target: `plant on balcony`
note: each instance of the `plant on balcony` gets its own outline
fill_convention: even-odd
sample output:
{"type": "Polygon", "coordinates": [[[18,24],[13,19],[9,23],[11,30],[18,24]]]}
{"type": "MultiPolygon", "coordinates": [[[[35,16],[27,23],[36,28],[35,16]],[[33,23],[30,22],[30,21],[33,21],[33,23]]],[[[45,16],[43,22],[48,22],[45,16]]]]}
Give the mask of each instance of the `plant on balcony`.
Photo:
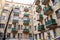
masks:
{"type": "Polygon", "coordinates": [[[42,9],[43,8],[39,5],[37,5],[36,10],[36,12],[40,13],[42,9]]]}
{"type": "Polygon", "coordinates": [[[43,15],[41,14],[39,14],[39,18],[43,18],[43,15]]]}
{"type": "Polygon", "coordinates": [[[38,31],[45,30],[44,25],[38,25],[38,31]]]}
{"type": "Polygon", "coordinates": [[[48,6],[43,9],[45,15],[48,15],[52,13],[53,11],[52,7],[48,5],[48,6]]]}

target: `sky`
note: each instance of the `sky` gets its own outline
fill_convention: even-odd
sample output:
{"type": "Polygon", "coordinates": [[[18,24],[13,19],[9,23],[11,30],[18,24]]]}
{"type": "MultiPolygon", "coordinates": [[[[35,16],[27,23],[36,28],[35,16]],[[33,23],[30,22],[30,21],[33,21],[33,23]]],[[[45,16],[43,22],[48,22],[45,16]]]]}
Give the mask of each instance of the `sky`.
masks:
{"type": "Polygon", "coordinates": [[[5,0],[7,1],[11,1],[19,3],[28,4],[33,4],[34,0],[5,0]]]}

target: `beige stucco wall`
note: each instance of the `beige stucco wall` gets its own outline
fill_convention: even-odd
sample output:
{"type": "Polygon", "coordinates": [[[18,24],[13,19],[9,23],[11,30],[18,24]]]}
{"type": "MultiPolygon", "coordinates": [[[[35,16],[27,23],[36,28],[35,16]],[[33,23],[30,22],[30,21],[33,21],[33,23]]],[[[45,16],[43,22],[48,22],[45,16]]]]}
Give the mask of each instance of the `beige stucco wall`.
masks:
{"type": "MultiPolygon", "coordinates": [[[[34,27],[35,25],[38,25],[39,22],[36,21],[39,18],[38,13],[35,14],[33,12],[30,12],[30,16],[29,17],[31,20],[30,24],[32,26],[32,30],[29,31],[33,34],[34,33],[34,34],[42,33],[37,31],[38,30],[38,26],[36,28],[37,29],[35,32],[34,27]],[[35,17],[36,19],[35,21],[33,21],[35,17]],[[33,20],[32,19],[33,19],[33,20]],[[33,23],[32,23],[33,22],[33,23]],[[32,32],[31,31],[32,31],[32,32]],[[34,31],[34,32],[33,31],[34,31]],[[32,33],[33,32],[33,33],[32,33]]],[[[56,14],[55,12],[52,14],[54,19],[56,19],[56,22],[58,23],[59,26],[60,26],[60,19],[57,19],[56,14]]],[[[54,10],[54,11],[56,11],[57,9],[60,8],[59,3],[58,3],[54,7],[50,1],[51,5],[54,10]]],[[[6,16],[6,20],[2,20],[1,23],[5,23],[6,24],[7,21],[7,18],[8,18],[9,14],[6,14],[4,13],[2,15],[6,16]]],[[[13,4],[18,5],[20,7],[20,6],[27,6],[27,5],[20,5],[20,4],[16,4],[16,3],[9,3],[9,2],[6,2],[6,3],[9,3],[10,5],[9,7],[12,6],[13,4]]],[[[19,16],[20,18],[23,18],[23,14],[26,13],[23,11],[24,8],[21,8],[22,14],[19,14],[19,16]]],[[[54,40],[53,30],[50,30],[50,33],[51,33],[51,40],[54,40]]],[[[56,29],[57,36],[60,36],[60,31],[59,30],[60,30],[60,28],[58,28],[56,29]]],[[[7,33],[11,33],[11,38],[14,35],[11,33],[11,29],[7,29],[7,33]]],[[[9,24],[12,24],[12,20],[13,20],[13,12],[11,16],[11,21],[9,22],[9,24]]],[[[23,25],[23,20],[19,20],[19,23],[16,24],[20,24],[23,25]]],[[[44,37],[45,37],[46,40],[48,37],[47,37],[47,33],[46,32],[44,33],[45,35],[44,37]]],[[[23,30],[18,30],[18,33],[23,33],[23,30]]],[[[23,34],[23,38],[27,37],[28,38],[28,35],[23,34]]],[[[3,2],[5,3],[4,0],[2,0],[2,6],[4,6],[3,2]]],[[[4,29],[0,29],[0,31],[2,31],[3,32],[4,29]]],[[[44,16],[44,19],[47,17],[45,15],[43,15],[44,16]]],[[[19,38],[17,37],[18,34],[16,34],[16,38],[19,38]]],[[[34,10],[32,10],[32,11],[36,10],[35,7],[34,10]]],[[[45,24],[43,19],[43,24],[45,24]]],[[[42,9],[44,6],[42,5],[42,9]]],[[[10,8],[8,8],[9,10],[10,8]]],[[[42,40],[43,38],[41,38],[42,40]]],[[[43,14],[43,11],[42,14],[43,14]]],[[[1,15],[1,12],[0,15],[1,15]]],[[[50,17],[49,17],[50,20],[50,17]]],[[[12,27],[13,28],[13,26],[12,27]]],[[[35,5],[34,5],[35,6],[35,5]]],[[[29,12],[28,12],[29,13],[29,12]]],[[[18,27],[17,28],[18,28],[18,27]]],[[[24,28],[24,27],[23,27],[24,28]]],[[[42,35],[41,35],[42,36],[42,35]]]]}

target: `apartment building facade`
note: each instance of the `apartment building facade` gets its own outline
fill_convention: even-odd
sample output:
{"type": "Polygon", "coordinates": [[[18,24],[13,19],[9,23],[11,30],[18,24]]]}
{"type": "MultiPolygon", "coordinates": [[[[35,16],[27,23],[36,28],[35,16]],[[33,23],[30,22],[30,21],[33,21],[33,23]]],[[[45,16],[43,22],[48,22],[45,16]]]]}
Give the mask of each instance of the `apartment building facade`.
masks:
{"type": "Polygon", "coordinates": [[[0,2],[1,6],[0,11],[1,9],[0,14],[0,38],[2,39],[4,35],[4,31],[6,27],[7,24],[6,35],[6,40],[10,40],[8,39],[13,40],[53,40],[57,37],[60,36],[60,30],[59,32],[60,28],[60,7],[59,3],[60,5],[60,0],[56,1],[57,0],[52,1],[54,0],[36,0],[32,3],[34,4],[23,4],[9,1],[3,0],[0,2]],[[8,21],[8,25],[7,23],[8,21]],[[3,2],[5,3],[2,3],[3,2]]]}

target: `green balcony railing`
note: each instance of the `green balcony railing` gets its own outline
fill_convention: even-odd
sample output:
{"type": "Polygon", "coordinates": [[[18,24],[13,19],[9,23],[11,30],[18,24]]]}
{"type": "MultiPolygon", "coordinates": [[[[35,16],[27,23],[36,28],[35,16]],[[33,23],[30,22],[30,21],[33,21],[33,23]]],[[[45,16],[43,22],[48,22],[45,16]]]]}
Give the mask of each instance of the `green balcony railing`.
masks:
{"type": "Polygon", "coordinates": [[[29,14],[24,14],[24,16],[29,16],[29,14]]]}
{"type": "Polygon", "coordinates": [[[43,9],[45,14],[47,12],[51,9],[53,8],[50,6],[48,6],[43,9]]]}
{"type": "Polygon", "coordinates": [[[38,25],[38,31],[43,30],[45,30],[44,25],[38,25]]]}
{"type": "Polygon", "coordinates": [[[29,33],[29,29],[28,28],[24,28],[23,33],[29,33]]]}
{"type": "Polygon", "coordinates": [[[19,15],[19,12],[14,12],[14,15],[19,15]]]}
{"type": "Polygon", "coordinates": [[[29,24],[30,20],[23,20],[24,25],[25,24],[29,24]]]}
{"type": "Polygon", "coordinates": [[[52,20],[47,20],[49,21],[45,22],[46,26],[52,25],[52,24],[56,23],[55,19],[50,19],[52,20]]]}
{"type": "Polygon", "coordinates": [[[18,23],[18,20],[14,20],[13,18],[13,21],[14,23],[18,23]]]}
{"type": "Polygon", "coordinates": [[[37,5],[36,9],[39,10],[43,8],[39,5],[37,5]]]}
{"type": "Polygon", "coordinates": [[[13,34],[15,34],[19,31],[15,28],[15,27],[11,29],[13,30],[11,30],[13,34]]]}
{"type": "Polygon", "coordinates": [[[42,8],[40,5],[37,5],[36,10],[36,12],[40,13],[42,8]]]}
{"type": "Polygon", "coordinates": [[[39,18],[43,18],[43,15],[41,14],[39,14],[39,18]]]}
{"type": "Polygon", "coordinates": [[[12,32],[13,32],[17,31],[15,27],[13,29],[12,27],[12,32]]]}

